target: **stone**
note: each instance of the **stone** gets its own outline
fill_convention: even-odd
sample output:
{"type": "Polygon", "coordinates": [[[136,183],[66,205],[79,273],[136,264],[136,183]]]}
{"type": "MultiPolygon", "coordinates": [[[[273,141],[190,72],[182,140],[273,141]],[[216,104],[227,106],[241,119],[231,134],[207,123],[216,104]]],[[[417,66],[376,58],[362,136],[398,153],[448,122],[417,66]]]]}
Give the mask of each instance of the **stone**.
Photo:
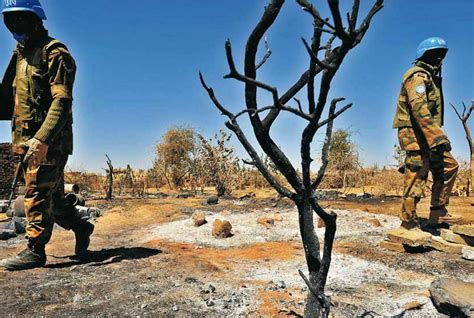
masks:
{"type": "Polygon", "coordinates": [[[466,247],[463,247],[461,252],[462,254],[462,258],[466,259],[467,260],[474,261],[474,247],[464,246],[466,247]]]}
{"type": "Polygon", "coordinates": [[[404,246],[403,245],[403,244],[391,242],[392,241],[387,241],[383,240],[385,241],[381,241],[379,245],[380,247],[388,250],[396,252],[403,253],[406,251],[404,246]]]}
{"type": "Polygon", "coordinates": [[[198,210],[193,213],[191,218],[192,218],[194,225],[194,226],[198,227],[203,225],[207,223],[206,217],[204,212],[198,210]]]}
{"type": "Polygon", "coordinates": [[[212,196],[208,198],[206,202],[209,205],[215,205],[219,203],[219,197],[217,196],[212,196]]]}
{"type": "Polygon", "coordinates": [[[451,228],[451,229],[454,233],[467,236],[474,237],[474,224],[471,224],[467,225],[453,225],[451,228]]]}
{"type": "Polygon", "coordinates": [[[409,230],[402,228],[392,230],[388,231],[385,235],[388,240],[392,242],[407,245],[413,247],[430,246],[431,238],[431,234],[424,232],[420,230],[409,230]]]}
{"type": "Polygon", "coordinates": [[[421,301],[413,300],[415,301],[408,302],[408,303],[404,305],[404,309],[408,311],[410,310],[414,310],[419,309],[426,303],[419,302],[421,301]]]}
{"type": "Polygon", "coordinates": [[[452,317],[472,317],[474,314],[474,283],[470,283],[458,280],[445,278],[440,278],[431,283],[430,292],[433,303],[439,312],[443,313],[452,317]]]}
{"type": "Polygon", "coordinates": [[[212,235],[217,238],[227,238],[232,236],[232,226],[230,222],[228,221],[223,221],[219,219],[216,219],[213,224],[213,226],[212,235]]]}
{"type": "Polygon", "coordinates": [[[283,216],[282,218],[281,214],[277,213],[275,215],[274,213],[273,219],[277,222],[282,222],[283,220],[283,216]]]}
{"type": "Polygon", "coordinates": [[[383,226],[379,220],[375,218],[371,218],[370,220],[369,218],[369,221],[373,226],[378,227],[383,227],[383,226]]]}
{"type": "Polygon", "coordinates": [[[259,218],[258,220],[257,218],[257,223],[262,225],[268,229],[269,228],[275,224],[275,220],[271,218],[259,218]]]}
{"type": "Polygon", "coordinates": [[[455,233],[453,231],[446,229],[441,229],[441,237],[445,240],[453,243],[467,245],[474,246],[474,237],[467,236],[455,233]]]}
{"type": "Polygon", "coordinates": [[[461,254],[462,249],[464,245],[460,244],[457,244],[449,242],[440,237],[434,236],[433,235],[431,243],[431,247],[439,251],[445,252],[451,254],[461,254]]]}

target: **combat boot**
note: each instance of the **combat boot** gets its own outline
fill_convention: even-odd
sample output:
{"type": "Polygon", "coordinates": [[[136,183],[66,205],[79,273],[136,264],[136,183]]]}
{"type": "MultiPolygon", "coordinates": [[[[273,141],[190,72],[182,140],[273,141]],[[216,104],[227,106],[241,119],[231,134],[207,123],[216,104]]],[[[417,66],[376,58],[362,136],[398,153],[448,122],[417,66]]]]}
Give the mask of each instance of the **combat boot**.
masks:
{"type": "Polygon", "coordinates": [[[456,224],[462,221],[463,219],[462,217],[458,217],[450,215],[447,210],[445,206],[440,206],[438,207],[434,207],[430,208],[430,213],[429,218],[427,224],[427,226],[431,226],[431,227],[444,224],[451,225],[456,224]]]}
{"type": "Polygon", "coordinates": [[[90,237],[94,230],[94,225],[88,222],[84,222],[74,229],[73,230],[75,234],[76,241],[75,248],[75,258],[79,260],[83,260],[87,259],[88,255],[88,249],[90,242],[90,237]]]}
{"type": "Polygon", "coordinates": [[[16,256],[12,258],[0,261],[0,267],[4,267],[6,269],[11,271],[24,270],[42,267],[45,267],[46,261],[45,246],[29,242],[27,248],[21,252],[16,256]]]}
{"type": "Polygon", "coordinates": [[[400,224],[400,229],[411,231],[418,231],[420,230],[420,226],[418,222],[418,221],[413,220],[411,221],[402,221],[401,226],[400,224]]]}

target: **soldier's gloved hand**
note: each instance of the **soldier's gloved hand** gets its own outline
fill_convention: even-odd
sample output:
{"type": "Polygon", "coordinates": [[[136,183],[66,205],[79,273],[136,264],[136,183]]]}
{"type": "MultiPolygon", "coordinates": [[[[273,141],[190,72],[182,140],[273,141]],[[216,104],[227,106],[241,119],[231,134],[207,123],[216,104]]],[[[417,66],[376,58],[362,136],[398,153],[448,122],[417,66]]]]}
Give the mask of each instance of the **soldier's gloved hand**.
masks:
{"type": "Polygon", "coordinates": [[[35,166],[35,167],[39,166],[42,161],[46,158],[48,150],[48,145],[35,138],[33,138],[29,140],[24,144],[28,147],[28,150],[26,154],[23,163],[29,166],[35,166]]]}

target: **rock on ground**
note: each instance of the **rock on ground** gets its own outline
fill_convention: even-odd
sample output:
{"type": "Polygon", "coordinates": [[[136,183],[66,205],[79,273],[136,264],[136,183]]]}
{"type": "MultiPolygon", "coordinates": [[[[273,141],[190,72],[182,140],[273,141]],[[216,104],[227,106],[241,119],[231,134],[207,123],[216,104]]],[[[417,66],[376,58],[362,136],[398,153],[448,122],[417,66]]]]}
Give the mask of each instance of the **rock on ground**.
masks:
{"type": "Polygon", "coordinates": [[[436,308],[442,313],[456,317],[472,317],[474,314],[474,283],[470,283],[458,280],[444,278],[435,280],[431,285],[430,289],[431,297],[436,308]]]}
{"type": "Polygon", "coordinates": [[[198,227],[203,225],[207,223],[206,216],[205,218],[205,213],[202,211],[195,211],[192,215],[192,217],[191,217],[195,226],[198,227]]]}
{"type": "Polygon", "coordinates": [[[214,237],[219,238],[226,238],[232,236],[231,232],[232,230],[232,226],[230,222],[228,221],[223,221],[219,219],[218,219],[214,221],[212,233],[214,237]]]}
{"type": "Polygon", "coordinates": [[[219,203],[219,197],[217,196],[212,196],[208,198],[206,202],[209,205],[215,205],[219,203]]]}

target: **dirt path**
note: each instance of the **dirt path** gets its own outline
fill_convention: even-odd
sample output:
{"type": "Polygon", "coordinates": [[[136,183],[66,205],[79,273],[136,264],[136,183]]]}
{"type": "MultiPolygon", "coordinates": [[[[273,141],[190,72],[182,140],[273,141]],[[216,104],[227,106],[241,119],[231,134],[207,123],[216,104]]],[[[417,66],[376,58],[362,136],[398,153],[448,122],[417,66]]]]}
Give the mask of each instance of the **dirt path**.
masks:
{"type": "MultiPolygon", "coordinates": [[[[278,316],[297,315],[302,313],[306,289],[296,270],[305,268],[303,252],[297,227],[297,216],[293,207],[283,202],[276,204],[264,200],[238,201],[226,200],[214,207],[202,206],[203,198],[130,200],[115,203],[98,222],[92,245],[92,259],[86,264],[77,264],[69,259],[73,249],[73,234],[57,229],[47,250],[48,264],[46,268],[13,273],[0,270],[0,284],[4,292],[0,302],[3,312],[11,316],[84,316],[88,315],[123,316],[278,316]],[[210,222],[217,218],[230,220],[234,227],[234,237],[218,241],[210,236],[211,223],[199,228],[192,226],[189,218],[194,209],[202,209],[210,222]],[[283,220],[268,228],[256,223],[257,218],[272,216],[278,214],[283,220]]],[[[337,210],[339,221],[335,250],[327,291],[332,297],[335,313],[341,317],[350,317],[371,310],[381,314],[395,314],[400,312],[407,303],[418,300],[422,309],[407,312],[408,317],[430,316],[436,313],[425,293],[430,283],[437,276],[448,276],[473,281],[474,265],[458,257],[433,251],[423,254],[399,254],[379,249],[377,245],[386,229],[398,226],[398,219],[389,213],[375,214],[362,211],[337,210]]],[[[17,240],[0,243],[0,258],[16,254],[22,247],[17,240]]]]}

